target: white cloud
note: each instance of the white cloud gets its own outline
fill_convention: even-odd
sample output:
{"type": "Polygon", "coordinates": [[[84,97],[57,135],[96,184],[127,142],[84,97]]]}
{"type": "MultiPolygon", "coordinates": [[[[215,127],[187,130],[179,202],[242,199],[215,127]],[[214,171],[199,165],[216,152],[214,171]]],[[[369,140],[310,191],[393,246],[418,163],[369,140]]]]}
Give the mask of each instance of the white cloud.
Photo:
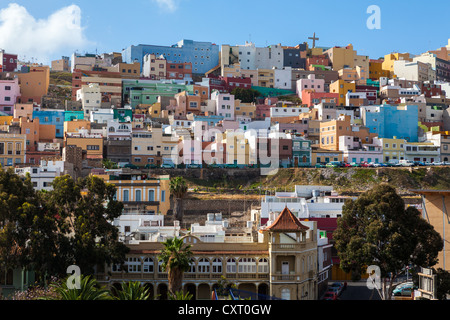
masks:
{"type": "Polygon", "coordinates": [[[76,49],[81,50],[91,43],[85,38],[81,24],[81,10],[77,5],[72,5],[63,8],[55,12],[45,19],[36,19],[28,12],[26,8],[15,3],[11,3],[8,7],[0,10],[0,47],[9,53],[17,53],[21,59],[24,55],[29,61],[32,57],[40,62],[46,63],[58,53],[69,55],[76,49]]]}
{"type": "Polygon", "coordinates": [[[166,10],[170,12],[174,12],[178,7],[178,6],[175,0],[152,0],[157,3],[159,7],[166,10]]]}

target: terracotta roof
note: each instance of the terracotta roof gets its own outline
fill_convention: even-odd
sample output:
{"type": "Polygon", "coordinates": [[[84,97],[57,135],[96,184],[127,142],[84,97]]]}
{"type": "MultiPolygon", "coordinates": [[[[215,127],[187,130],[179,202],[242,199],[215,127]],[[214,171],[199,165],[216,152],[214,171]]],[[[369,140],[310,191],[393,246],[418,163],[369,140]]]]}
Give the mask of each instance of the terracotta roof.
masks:
{"type": "Polygon", "coordinates": [[[267,226],[266,230],[273,231],[287,231],[291,232],[307,230],[310,228],[301,223],[295,215],[286,207],[285,207],[282,212],[278,215],[277,219],[268,227],[267,226]]]}

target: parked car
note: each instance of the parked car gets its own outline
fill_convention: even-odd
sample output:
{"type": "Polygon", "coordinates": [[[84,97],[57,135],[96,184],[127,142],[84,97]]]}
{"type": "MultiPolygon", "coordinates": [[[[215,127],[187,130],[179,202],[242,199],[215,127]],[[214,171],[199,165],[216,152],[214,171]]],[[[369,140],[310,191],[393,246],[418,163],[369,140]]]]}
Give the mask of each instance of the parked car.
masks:
{"type": "Polygon", "coordinates": [[[321,163],[317,163],[315,166],[315,168],[324,168],[327,166],[321,163]]]}
{"type": "Polygon", "coordinates": [[[339,296],[342,292],[344,287],[343,283],[339,282],[336,282],[332,283],[329,287],[330,289],[334,289],[332,291],[338,290],[336,291],[338,295],[339,296]]]}
{"type": "Polygon", "coordinates": [[[425,166],[431,166],[434,164],[432,163],[427,161],[423,164],[425,164],[425,166]]]}
{"type": "Polygon", "coordinates": [[[337,161],[333,161],[328,163],[327,162],[326,167],[341,167],[341,163],[337,161]]]}
{"type": "Polygon", "coordinates": [[[349,166],[354,167],[361,167],[361,165],[355,162],[353,162],[349,164],[351,165],[349,166]]]}
{"type": "Polygon", "coordinates": [[[350,163],[345,163],[344,161],[343,166],[344,167],[351,167],[350,163]]]}
{"type": "Polygon", "coordinates": [[[411,160],[400,160],[398,164],[400,166],[406,167],[410,167],[414,165],[414,162],[411,160]]]}
{"type": "Polygon", "coordinates": [[[408,282],[397,285],[396,287],[393,291],[393,295],[396,296],[411,296],[412,293],[416,288],[417,290],[416,286],[414,286],[413,282],[408,282]]]}
{"type": "Polygon", "coordinates": [[[331,291],[327,291],[327,293],[326,291],[323,297],[323,300],[337,300],[338,298],[336,293],[331,291]]]}
{"type": "Polygon", "coordinates": [[[199,164],[193,163],[189,164],[186,166],[189,168],[199,168],[203,167],[199,164]]]}
{"type": "Polygon", "coordinates": [[[425,163],[421,161],[414,161],[414,165],[417,166],[425,166],[425,163]]]}
{"type": "Polygon", "coordinates": [[[437,162],[433,162],[433,165],[437,166],[441,166],[445,164],[444,163],[439,161],[435,161],[437,162]]]}
{"type": "Polygon", "coordinates": [[[139,169],[139,167],[135,165],[128,163],[124,165],[123,168],[138,169],[139,169]]]}
{"type": "Polygon", "coordinates": [[[399,162],[400,161],[396,159],[392,159],[388,161],[388,164],[391,166],[397,166],[399,162]]]}
{"type": "Polygon", "coordinates": [[[370,164],[367,162],[361,162],[360,165],[360,167],[370,167],[370,164]]]}
{"type": "Polygon", "coordinates": [[[153,169],[158,168],[158,166],[154,164],[146,164],[145,167],[145,169],[153,169]]]}
{"type": "Polygon", "coordinates": [[[161,166],[161,168],[166,168],[170,169],[168,168],[173,168],[175,167],[174,164],[167,163],[163,163],[161,166]]]}
{"type": "Polygon", "coordinates": [[[370,162],[369,165],[372,167],[381,167],[381,164],[379,163],[370,162]]]}

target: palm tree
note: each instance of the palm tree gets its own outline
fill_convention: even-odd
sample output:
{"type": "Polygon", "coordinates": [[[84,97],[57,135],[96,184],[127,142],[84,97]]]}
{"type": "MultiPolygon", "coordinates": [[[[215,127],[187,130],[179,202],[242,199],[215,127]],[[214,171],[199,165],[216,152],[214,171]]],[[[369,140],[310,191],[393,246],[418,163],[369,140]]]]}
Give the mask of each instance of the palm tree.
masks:
{"type": "Polygon", "coordinates": [[[48,300],[108,300],[112,299],[109,290],[103,287],[99,287],[98,283],[95,279],[90,276],[86,276],[80,275],[80,288],[69,288],[67,284],[67,279],[59,283],[52,283],[50,286],[56,294],[55,296],[45,296],[41,299],[48,300]]]}
{"type": "Polygon", "coordinates": [[[177,292],[181,291],[183,277],[183,273],[189,270],[190,268],[192,252],[190,249],[192,245],[187,245],[183,247],[184,243],[182,239],[175,237],[162,242],[164,246],[157,260],[162,261],[161,267],[163,271],[168,271],[169,292],[169,296],[171,295],[177,297],[177,292]]]}
{"type": "Polygon", "coordinates": [[[171,193],[174,197],[175,199],[174,208],[173,212],[174,220],[179,220],[181,226],[181,222],[183,218],[183,210],[184,212],[183,204],[183,200],[187,193],[188,188],[185,179],[182,177],[175,177],[170,180],[169,189],[171,193]]]}
{"type": "Polygon", "coordinates": [[[145,287],[141,286],[140,282],[136,281],[130,281],[128,282],[122,282],[121,289],[116,289],[114,286],[113,292],[114,290],[116,300],[150,300],[150,289],[145,287]]]}
{"type": "Polygon", "coordinates": [[[169,300],[192,300],[193,296],[194,295],[188,292],[184,293],[182,291],[178,291],[174,294],[176,295],[169,294],[169,300]]]}

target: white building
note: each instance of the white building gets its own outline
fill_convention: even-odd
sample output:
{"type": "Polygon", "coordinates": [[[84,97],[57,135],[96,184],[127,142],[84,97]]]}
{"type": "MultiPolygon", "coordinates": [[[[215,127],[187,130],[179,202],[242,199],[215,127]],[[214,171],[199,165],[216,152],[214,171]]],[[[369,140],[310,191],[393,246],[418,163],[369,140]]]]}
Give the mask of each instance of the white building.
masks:
{"type": "Polygon", "coordinates": [[[275,79],[274,88],[290,90],[292,89],[292,68],[290,67],[285,67],[278,69],[274,69],[274,77],[275,79]]]}
{"type": "Polygon", "coordinates": [[[271,118],[276,117],[290,117],[294,116],[298,117],[300,114],[309,112],[309,108],[308,107],[296,106],[292,106],[288,105],[290,106],[279,106],[281,107],[275,106],[270,108],[270,116],[271,118]]]}
{"type": "Polygon", "coordinates": [[[32,185],[35,190],[42,190],[51,191],[53,188],[51,184],[56,177],[61,176],[64,172],[64,161],[55,161],[51,160],[47,161],[42,159],[39,167],[29,167],[15,168],[15,173],[21,176],[26,176],[27,173],[29,173],[31,178],[32,185]]]}
{"type": "Polygon", "coordinates": [[[294,192],[276,192],[275,195],[265,195],[261,203],[261,212],[260,214],[261,224],[264,224],[268,220],[273,221],[277,215],[287,206],[290,211],[299,218],[321,218],[330,217],[334,218],[339,217],[342,213],[342,207],[345,201],[348,197],[339,196],[333,191],[333,187],[329,186],[303,186],[297,185],[294,192]]]}
{"type": "Polygon", "coordinates": [[[82,86],[81,89],[77,90],[77,98],[76,96],[77,101],[81,101],[83,110],[85,115],[85,119],[89,119],[92,110],[97,109],[101,107],[101,96],[100,87],[98,83],[90,83],[92,84],[82,86]]]}

